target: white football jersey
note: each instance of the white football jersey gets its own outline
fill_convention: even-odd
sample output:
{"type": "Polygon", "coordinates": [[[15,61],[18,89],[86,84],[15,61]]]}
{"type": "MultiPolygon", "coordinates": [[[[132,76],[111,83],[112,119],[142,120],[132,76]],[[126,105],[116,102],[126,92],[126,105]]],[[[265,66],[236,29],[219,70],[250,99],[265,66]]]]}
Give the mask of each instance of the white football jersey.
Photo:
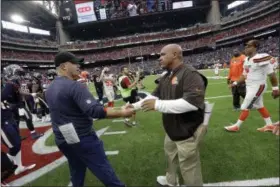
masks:
{"type": "Polygon", "coordinates": [[[114,83],[114,79],[111,73],[110,75],[104,74],[102,78],[104,91],[106,92],[107,91],[114,91],[114,87],[113,89],[114,83]]]}
{"type": "Polygon", "coordinates": [[[250,58],[246,57],[243,67],[244,67],[244,74],[246,78],[246,85],[249,86],[257,85],[266,84],[267,75],[273,73],[273,67],[270,61],[271,57],[272,58],[269,54],[265,53],[259,53],[250,58]]]}

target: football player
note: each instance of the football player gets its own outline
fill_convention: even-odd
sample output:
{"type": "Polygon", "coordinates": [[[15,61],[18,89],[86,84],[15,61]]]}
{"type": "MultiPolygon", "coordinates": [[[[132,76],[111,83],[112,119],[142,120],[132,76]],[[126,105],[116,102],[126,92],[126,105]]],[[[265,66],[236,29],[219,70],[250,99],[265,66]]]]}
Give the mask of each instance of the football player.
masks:
{"type": "Polygon", "coordinates": [[[20,133],[18,125],[15,119],[13,110],[17,109],[18,104],[20,100],[22,94],[20,90],[20,77],[24,72],[22,68],[17,65],[13,64],[4,68],[4,74],[7,76],[8,80],[5,85],[1,91],[1,139],[4,144],[9,148],[9,154],[7,154],[10,160],[11,160],[18,166],[15,171],[15,175],[16,175],[30,169],[34,168],[37,165],[33,164],[28,166],[22,166],[21,149],[21,144],[20,133]]]}
{"type": "Polygon", "coordinates": [[[108,102],[108,107],[114,107],[114,101],[115,97],[114,86],[115,79],[113,78],[113,74],[109,74],[109,70],[110,71],[108,67],[105,67],[102,71],[100,77],[100,79],[103,83],[103,87],[106,98],[107,96],[108,102]]]}
{"type": "Polygon", "coordinates": [[[37,96],[37,98],[35,98],[35,102],[37,111],[37,114],[40,114],[42,117],[42,122],[50,121],[50,117],[48,108],[45,101],[44,102],[43,91],[44,91],[42,86],[41,79],[42,81],[42,76],[41,74],[36,72],[36,73],[33,74],[33,78],[32,93],[35,93],[37,96]]]}
{"type": "Polygon", "coordinates": [[[95,75],[94,74],[93,78],[92,82],[93,81],[95,86],[96,92],[97,93],[99,102],[103,105],[103,84],[100,80],[99,76],[95,75]]]}
{"type": "Polygon", "coordinates": [[[56,70],[55,69],[51,69],[47,71],[47,78],[49,81],[53,81],[57,75],[56,70]]]}
{"type": "Polygon", "coordinates": [[[32,139],[36,139],[44,135],[42,134],[37,133],[34,127],[33,121],[32,120],[32,116],[31,112],[32,108],[31,109],[27,106],[30,106],[30,108],[32,104],[29,104],[35,101],[32,95],[30,95],[30,91],[27,86],[27,82],[25,81],[24,80],[21,84],[21,93],[25,93],[23,94],[21,94],[20,103],[18,110],[19,116],[20,117],[24,120],[31,134],[32,139]]]}
{"type": "Polygon", "coordinates": [[[219,76],[219,63],[215,63],[217,64],[214,64],[214,70],[215,76],[219,76]]]}
{"type": "Polygon", "coordinates": [[[245,47],[245,54],[247,57],[244,63],[244,71],[243,75],[239,80],[232,83],[232,86],[235,86],[245,81],[246,83],[246,95],[244,100],[241,106],[241,113],[237,122],[230,126],[226,126],[225,129],[231,132],[235,132],[239,131],[241,125],[246,119],[249,115],[249,110],[254,106],[259,112],[263,118],[266,124],[264,127],[256,129],[261,132],[273,131],[274,127],[273,123],[272,123],[270,115],[268,111],[264,106],[263,101],[263,95],[267,87],[266,80],[268,75],[270,79],[272,86],[272,97],[275,98],[279,95],[278,81],[273,69],[272,65],[270,61],[272,57],[266,53],[257,53],[259,46],[259,42],[256,40],[250,40],[245,47]]]}

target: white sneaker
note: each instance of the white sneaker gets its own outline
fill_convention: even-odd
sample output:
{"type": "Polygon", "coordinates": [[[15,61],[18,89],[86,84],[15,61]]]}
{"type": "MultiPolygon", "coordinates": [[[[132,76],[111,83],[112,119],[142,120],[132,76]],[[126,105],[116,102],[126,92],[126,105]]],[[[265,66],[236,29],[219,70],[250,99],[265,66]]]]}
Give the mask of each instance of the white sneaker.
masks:
{"type": "Polygon", "coordinates": [[[33,165],[25,166],[21,166],[17,167],[17,168],[14,173],[16,174],[14,175],[17,175],[27,170],[33,169],[36,165],[37,164],[31,164],[33,165]]]}
{"type": "Polygon", "coordinates": [[[5,187],[10,186],[10,185],[4,182],[2,182],[1,185],[1,187],[5,187]]]}
{"type": "MultiPolygon", "coordinates": [[[[158,176],[157,179],[157,181],[160,185],[165,186],[174,186],[174,185],[168,183],[166,179],[166,176],[158,176]]],[[[176,186],[179,186],[178,177],[177,180],[177,185],[176,186]]]]}
{"type": "Polygon", "coordinates": [[[50,122],[51,120],[50,115],[47,115],[45,118],[45,122],[50,122]]]}
{"type": "Polygon", "coordinates": [[[46,122],[47,121],[47,117],[46,116],[42,116],[41,121],[42,122],[46,122]]]}
{"type": "Polygon", "coordinates": [[[32,121],[35,122],[39,121],[38,117],[37,116],[37,115],[32,114],[32,121]]]}

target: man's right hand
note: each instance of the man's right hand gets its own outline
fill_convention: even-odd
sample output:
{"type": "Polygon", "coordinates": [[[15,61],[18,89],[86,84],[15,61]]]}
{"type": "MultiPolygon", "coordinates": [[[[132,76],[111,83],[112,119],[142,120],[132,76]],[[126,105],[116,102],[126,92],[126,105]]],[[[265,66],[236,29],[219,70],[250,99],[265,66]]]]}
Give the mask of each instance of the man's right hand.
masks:
{"type": "Polygon", "coordinates": [[[135,108],[124,108],[121,110],[122,116],[123,117],[130,117],[136,113],[134,109],[135,108]]]}
{"type": "Polygon", "coordinates": [[[227,79],[227,83],[228,85],[232,82],[231,81],[230,79],[227,79]]]}

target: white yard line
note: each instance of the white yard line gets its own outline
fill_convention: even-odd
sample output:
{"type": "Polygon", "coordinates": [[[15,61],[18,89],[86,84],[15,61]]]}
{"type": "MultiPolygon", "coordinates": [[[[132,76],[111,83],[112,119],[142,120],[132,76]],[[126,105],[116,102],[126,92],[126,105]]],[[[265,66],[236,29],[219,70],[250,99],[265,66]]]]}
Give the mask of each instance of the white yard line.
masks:
{"type": "Polygon", "coordinates": [[[212,183],[205,184],[202,186],[267,186],[278,185],[279,187],[279,182],[280,178],[274,177],[276,178],[272,178],[256,179],[251,180],[233,181],[224,182],[212,183]]]}
{"type": "Polygon", "coordinates": [[[102,135],[113,135],[120,134],[124,134],[127,132],[125,131],[116,131],[112,132],[107,132],[102,135]]]}
{"type": "Polygon", "coordinates": [[[213,83],[209,84],[208,86],[220,84],[226,84],[224,81],[223,82],[213,83]]]}
{"type": "MultiPolygon", "coordinates": [[[[232,97],[232,95],[221,95],[221,96],[207,97],[204,99],[217,99],[221,98],[232,97]]],[[[263,94],[271,93],[271,91],[267,91],[263,94]]]]}
{"type": "Polygon", "coordinates": [[[124,122],[124,119],[116,119],[111,121],[114,123],[123,122],[124,122]]]}
{"type": "MultiPolygon", "coordinates": [[[[205,186],[264,186],[279,185],[279,178],[265,178],[263,179],[248,180],[238,181],[223,182],[215,183],[209,183],[202,185],[205,186]]],[[[68,186],[72,186],[72,182],[71,181],[68,185],[68,186]]]]}

